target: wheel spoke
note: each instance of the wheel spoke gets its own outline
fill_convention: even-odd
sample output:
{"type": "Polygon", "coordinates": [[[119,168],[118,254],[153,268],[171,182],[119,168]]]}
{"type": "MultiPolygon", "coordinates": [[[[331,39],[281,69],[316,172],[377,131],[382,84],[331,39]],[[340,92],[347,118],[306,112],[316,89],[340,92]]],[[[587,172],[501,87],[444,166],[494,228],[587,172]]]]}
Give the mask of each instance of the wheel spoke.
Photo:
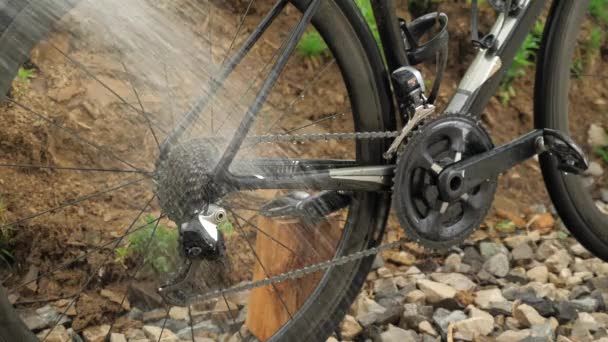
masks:
{"type": "MultiPolygon", "coordinates": [[[[80,289],[77,294],[70,302],[64,310],[59,316],[48,332],[42,340],[44,342],[57,326],[61,320],[80,297],[82,293],[89,285],[94,278],[99,272],[102,267],[108,260],[110,256],[106,256],[102,262],[98,266],[95,271],[91,274],[85,283],[80,289]]],[[[154,194],[147,202],[139,212],[136,217],[129,226],[127,230],[127,234],[129,232],[147,209],[156,197],[154,194]]],[[[117,248],[124,239],[124,234],[115,244],[113,250],[117,248]]]]}
{"type": "Polygon", "coordinates": [[[121,58],[120,62],[123,68],[125,73],[127,74],[127,78],[131,88],[137,100],[140,107],[141,113],[145,120],[152,135],[159,150],[160,150],[160,143],[155,132],[150,119],[147,113],[144,108],[142,101],[132,79],[132,74],[128,70],[123,60],[121,58]]]}
{"type": "Polygon", "coordinates": [[[134,169],[145,173],[146,171],[140,169],[129,162],[117,156],[113,153],[105,148],[94,143],[88,140],[83,138],[76,132],[69,128],[62,125],[56,123],[49,118],[35,111],[29,107],[15,100],[8,97],[4,97],[7,101],[12,103],[24,110],[32,114],[42,120],[46,122],[52,126],[59,128],[83,143],[92,147],[96,149],[101,152],[107,156],[116,160],[134,169]]]}
{"type": "Polygon", "coordinates": [[[232,39],[228,49],[222,61],[221,65],[224,66],[225,62],[230,54],[238,36],[240,33],[244,25],[244,23],[250,11],[255,0],[250,0],[244,13],[239,23],[238,27],[234,36],[232,39]]]}
{"type": "MultiPolygon", "coordinates": [[[[134,280],[136,279],[140,272],[144,267],[147,263],[146,260],[150,253],[150,248],[151,244],[155,237],[158,227],[160,223],[159,219],[155,224],[151,233],[147,241],[142,254],[140,263],[135,272],[129,277],[134,280]]],[[[115,316],[105,337],[105,340],[109,340],[112,330],[116,322],[115,316]]],[[[123,307],[128,295],[128,291],[125,292],[120,302],[120,307],[123,307]]]]}
{"type": "Polygon", "coordinates": [[[162,145],[163,149],[176,143],[179,138],[187,128],[191,126],[198,118],[210,102],[214,100],[216,94],[224,84],[226,80],[232,73],[236,67],[248,53],[254,45],[286,5],[287,0],[279,0],[262,20],[240,48],[230,59],[226,65],[222,70],[217,77],[212,78],[209,92],[197,100],[192,109],[182,117],[176,127],[174,127],[170,134],[162,145]]]}
{"type": "Polygon", "coordinates": [[[88,194],[66,202],[56,207],[39,212],[26,217],[1,226],[0,230],[14,226],[49,213],[69,207],[73,206],[77,204],[91,199],[103,195],[122,189],[141,182],[148,178],[140,178],[138,179],[129,181],[94,193],[88,194]]]}
{"type": "MultiPolygon", "coordinates": [[[[269,278],[270,276],[255,249],[252,244],[247,237],[241,224],[237,218],[235,218],[236,227],[240,232],[253,254],[258,263],[261,267],[263,271],[266,278],[269,278]]],[[[274,292],[284,308],[291,319],[294,319],[282,296],[279,290],[274,283],[271,283],[272,289],[273,287],[274,292]]],[[[236,216],[234,212],[231,213],[236,216]]],[[[221,296],[224,296],[223,292],[221,296]]],[[[247,222],[246,220],[243,221],[247,222]]]]}
{"type": "Polygon", "coordinates": [[[148,172],[137,170],[110,169],[98,168],[89,168],[79,167],[65,166],[67,167],[60,166],[40,165],[20,164],[16,164],[0,163],[0,167],[13,168],[41,169],[59,170],[63,170],[85,172],[97,172],[120,173],[125,173],[130,174],[132,173],[149,175],[151,174],[148,172]]]}
{"type": "MultiPolygon", "coordinates": [[[[140,115],[146,120],[146,113],[140,110],[130,103],[123,97],[102,81],[96,76],[84,65],[78,61],[68,55],[58,47],[51,42],[48,44],[61,55],[81,70],[95,81],[99,83],[100,85],[114,96],[120,101],[135,112],[140,115]]],[[[157,126],[158,129],[165,134],[168,134],[162,128],[157,126]]]]}
{"type": "Polygon", "coordinates": [[[226,208],[229,212],[233,214],[236,218],[240,219],[251,227],[258,232],[264,235],[276,243],[290,252],[295,256],[297,256],[297,254],[290,248],[283,243],[261,229],[250,221],[239,215],[234,211],[230,209],[226,208]]]}
{"type": "Polygon", "coordinates": [[[335,59],[332,59],[322,67],[300,92],[291,102],[288,106],[286,110],[282,112],[278,119],[269,127],[265,134],[268,134],[286,115],[291,114],[295,105],[296,104],[304,99],[306,93],[311,90],[314,85],[326,75],[327,75],[329,68],[335,64],[335,59]]]}
{"type": "Polygon", "coordinates": [[[288,39],[284,48],[263,84],[253,104],[248,110],[232,138],[228,146],[216,166],[214,170],[216,174],[228,169],[255,120],[259,111],[286,65],[297,44],[320,4],[320,0],[313,0],[310,4],[299,22],[288,39]]]}

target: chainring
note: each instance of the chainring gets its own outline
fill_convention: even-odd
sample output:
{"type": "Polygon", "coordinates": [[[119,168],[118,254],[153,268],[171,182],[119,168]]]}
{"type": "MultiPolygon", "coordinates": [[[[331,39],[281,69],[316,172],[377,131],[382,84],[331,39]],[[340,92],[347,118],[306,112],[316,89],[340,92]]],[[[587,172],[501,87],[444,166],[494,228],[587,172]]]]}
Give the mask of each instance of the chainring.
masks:
{"type": "Polygon", "coordinates": [[[489,135],[477,120],[470,116],[458,114],[445,114],[422,124],[411,134],[406,144],[402,145],[395,171],[393,194],[393,204],[401,225],[408,237],[426,247],[434,249],[445,249],[460,244],[480,225],[491,207],[497,186],[497,178],[489,180],[457,200],[450,203],[442,201],[439,197],[438,176],[442,169],[449,165],[487,151],[494,147],[489,135]]]}

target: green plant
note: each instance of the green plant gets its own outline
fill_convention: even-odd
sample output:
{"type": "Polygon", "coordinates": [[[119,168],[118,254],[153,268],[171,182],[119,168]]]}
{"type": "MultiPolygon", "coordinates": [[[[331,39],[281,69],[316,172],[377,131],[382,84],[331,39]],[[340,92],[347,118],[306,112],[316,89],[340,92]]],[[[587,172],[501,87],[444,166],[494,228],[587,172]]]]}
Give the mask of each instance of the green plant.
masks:
{"type": "Polygon", "coordinates": [[[542,22],[537,22],[533,30],[529,33],[515,56],[512,64],[506,72],[504,77],[500,85],[499,96],[503,105],[508,104],[511,98],[516,95],[516,91],[512,84],[521,77],[527,74],[527,68],[531,67],[535,64],[533,61],[539,48],[544,26],[542,22]]]}
{"type": "Polygon", "coordinates": [[[125,266],[128,260],[139,260],[140,263],[143,258],[144,267],[149,267],[157,274],[164,274],[168,273],[178,265],[178,233],[177,229],[170,228],[160,223],[151,215],[147,215],[142,222],[145,226],[127,238],[127,244],[115,250],[116,256],[115,261],[125,266]]]}
{"type": "Polygon", "coordinates": [[[35,70],[33,69],[28,69],[21,67],[18,71],[17,77],[21,82],[25,83],[29,82],[29,80],[36,77],[35,70]]]}
{"type": "Polygon", "coordinates": [[[591,0],[589,6],[589,13],[595,18],[602,23],[608,23],[608,0],[591,0]]]}
{"type": "Polygon", "coordinates": [[[608,147],[595,147],[593,150],[604,162],[608,164],[608,147]]]}
{"type": "MultiPolygon", "coordinates": [[[[315,58],[320,56],[327,52],[328,48],[327,45],[319,33],[315,30],[311,29],[303,35],[297,47],[298,53],[305,57],[315,58]]],[[[377,43],[380,44],[380,37],[375,20],[370,0],[355,0],[355,2],[359,8],[377,43]]]]}

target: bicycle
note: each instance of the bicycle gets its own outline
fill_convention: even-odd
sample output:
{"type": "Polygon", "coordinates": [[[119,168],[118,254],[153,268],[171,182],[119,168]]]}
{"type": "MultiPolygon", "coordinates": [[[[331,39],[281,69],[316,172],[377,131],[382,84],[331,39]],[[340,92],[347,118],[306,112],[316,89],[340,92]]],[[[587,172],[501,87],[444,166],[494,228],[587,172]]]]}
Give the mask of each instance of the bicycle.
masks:
{"type": "MultiPolygon", "coordinates": [[[[279,0],[269,6],[249,34],[242,38],[254,0],[247,3],[228,44],[219,53],[198,23],[217,33],[224,9],[212,1],[185,1],[177,6],[145,1],[99,3],[75,0],[40,2],[9,0],[0,3],[1,93],[6,95],[2,180],[9,194],[31,183],[26,199],[13,194],[8,200],[9,220],[2,224],[2,231],[38,227],[57,233],[60,225],[70,226],[68,237],[77,239],[88,226],[106,226],[118,221],[127,228],[92,250],[84,243],[61,245],[76,258],[53,267],[41,262],[43,272],[24,282],[7,279],[13,292],[47,277],[46,288],[69,302],[44,335],[45,340],[83,293],[106,285],[108,277],[137,278],[161,222],[176,222],[183,268],[158,290],[166,303],[187,307],[192,331],[192,302],[228,302],[227,295],[262,287],[271,288],[282,303],[280,283],[317,275],[314,286],[300,306],[282,302],[289,319],[269,340],[322,340],[333,332],[361,289],[377,252],[402,245],[404,241],[381,244],[391,205],[408,237],[430,249],[445,249],[460,244],[480,225],[490,208],[500,174],[538,154],[548,191],[559,215],[575,237],[596,256],[608,261],[607,215],[596,206],[597,191],[589,192],[580,176],[589,166],[585,150],[570,138],[569,99],[580,94],[570,90],[573,57],[589,1],[552,1],[538,56],[534,103],[536,130],[496,149],[479,118],[526,36],[549,1],[511,0],[487,2],[500,14],[489,33],[480,37],[477,26],[478,1],[472,1],[472,41],[478,53],[445,109],[438,111],[434,106],[447,61],[448,19],[444,13],[431,13],[408,22],[398,18],[393,0],[372,1],[382,51],[353,1],[279,0]],[[267,271],[248,236],[264,236],[279,248],[298,254],[256,225],[250,213],[270,218],[297,217],[315,238],[298,237],[313,254],[303,254],[298,267],[276,275],[267,271]],[[281,107],[282,97],[294,91],[276,86],[291,63],[299,42],[311,24],[330,51],[305,87],[296,85],[296,98],[281,107]],[[305,117],[306,122],[293,125],[298,103],[316,105],[308,94],[327,74],[340,76],[342,92],[327,115],[305,117]],[[113,270],[115,251],[139,230],[152,226],[143,255],[132,256],[134,273],[113,270]],[[54,188],[78,185],[51,206],[33,190],[46,186],[54,188]],[[434,60],[437,70],[431,90],[415,65],[434,60]],[[68,269],[81,277],[66,286],[67,294],[56,288],[55,274],[68,269]],[[252,267],[259,263],[261,279],[235,269],[235,260],[244,249],[249,257],[239,263],[252,267]],[[339,238],[313,229],[326,223],[339,226],[339,238]],[[287,37],[271,27],[276,20],[294,24],[287,37]],[[137,88],[165,94],[161,102],[141,97],[137,88]],[[266,33],[282,39],[268,52],[261,37],[266,33]],[[24,129],[33,138],[32,151],[19,152],[25,142],[20,137],[24,129]],[[252,63],[263,68],[247,69],[246,56],[262,49],[260,57],[252,63]],[[129,219],[105,219],[103,211],[130,213],[129,219]],[[85,93],[99,95],[101,105],[79,100],[85,93]],[[162,213],[141,225],[144,212],[161,209],[162,213]],[[186,86],[181,95],[174,92],[170,75],[186,86]],[[21,71],[35,58],[32,69],[40,74],[37,79],[21,71]],[[73,267],[76,262],[92,271],[83,276],[73,267]],[[99,252],[102,263],[88,262],[88,255],[99,252]],[[246,82],[228,80],[251,71],[246,82]],[[256,86],[258,91],[248,105],[242,103],[256,86]],[[210,50],[196,45],[197,38],[210,44],[210,50]],[[99,60],[89,50],[114,59],[99,60]],[[231,217],[232,234],[225,228],[227,217],[231,217]],[[66,149],[78,146],[80,157],[66,149]],[[137,199],[140,205],[129,205],[127,198],[137,199]],[[143,68],[137,75],[126,66],[143,68]],[[318,150],[307,146],[333,144],[318,150]],[[264,118],[266,127],[253,127],[264,118]],[[219,69],[212,74],[200,66],[219,69]],[[53,78],[53,69],[65,73],[53,78]],[[173,38],[168,29],[183,35],[173,38]],[[244,112],[240,122],[233,116],[244,112]],[[274,153],[284,156],[262,157],[274,153]]],[[[37,340],[13,310],[4,290],[0,292],[0,340],[37,340]]],[[[224,333],[242,334],[243,321],[229,312],[219,329],[224,333]]],[[[116,330],[113,319],[105,338],[116,330]]]]}

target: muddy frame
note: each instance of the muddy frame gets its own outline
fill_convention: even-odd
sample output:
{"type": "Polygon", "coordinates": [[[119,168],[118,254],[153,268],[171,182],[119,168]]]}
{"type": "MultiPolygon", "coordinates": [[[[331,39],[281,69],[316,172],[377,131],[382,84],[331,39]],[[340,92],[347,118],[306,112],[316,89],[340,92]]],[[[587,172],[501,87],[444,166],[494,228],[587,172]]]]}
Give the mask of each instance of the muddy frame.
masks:
{"type": "MultiPolygon", "coordinates": [[[[302,17],[291,33],[255,100],[252,104],[213,171],[216,182],[237,190],[270,189],[300,189],[323,190],[364,191],[390,191],[395,165],[361,166],[339,167],[337,161],[281,159],[272,159],[272,166],[296,166],[298,171],[288,175],[259,174],[248,176],[232,174],[229,170],[235,157],[246,138],[261,108],[318,7],[321,0],[311,0],[302,17]]],[[[548,0],[518,0],[518,10],[500,14],[490,32],[496,40],[492,48],[480,48],[476,56],[447,106],[445,112],[480,115],[498,88],[500,80],[512,62],[517,51],[541,14],[544,7],[548,0]]],[[[165,156],[190,124],[194,122],[224,83],[228,77],[286,5],[289,0],[278,0],[236,53],[229,60],[219,76],[212,80],[211,91],[196,102],[192,110],[186,113],[164,142],[161,149],[161,159],[165,156]]],[[[406,44],[403,38],[397,17],[394,0],[371,0],[372,5],[387,63],[386,67],[389,74],[398,68],[409,64],[406,53],[406,44]]],[[[351,161],[351,165],[357,164],[351,161]]]]}

